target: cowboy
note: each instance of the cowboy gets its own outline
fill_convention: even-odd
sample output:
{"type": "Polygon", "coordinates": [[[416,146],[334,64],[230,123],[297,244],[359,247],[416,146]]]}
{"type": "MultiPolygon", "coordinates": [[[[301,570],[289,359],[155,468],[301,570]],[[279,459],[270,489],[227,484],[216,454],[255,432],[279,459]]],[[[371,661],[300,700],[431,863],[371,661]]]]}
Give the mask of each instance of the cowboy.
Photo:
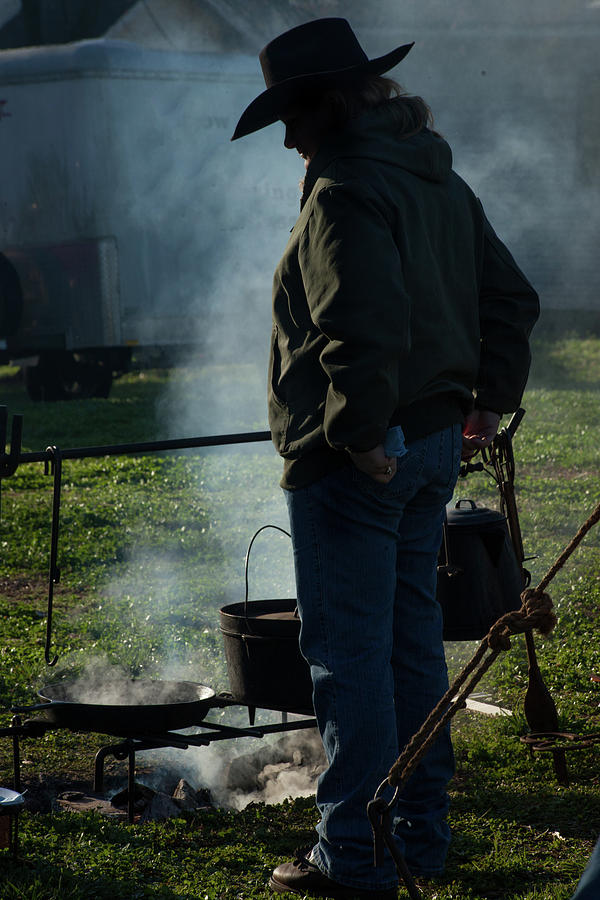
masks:
{"type": "MultiPolygon", "coordinates": [[[[232,138],[238,139],[281,119],[285,126],[285,147],[299,151],[306,168],[299,215],[275,274],[268,405],[272,439],[285,464],[282,481],[290,515],[301,626],[300,648],[311,669],[314,708],[329,765],[317,786],[318,839],[311,851],[275,868],[269,883],[273,891],[307,896],[396,898],[398,878],[391,855],[375,868],[366,806],[403,748],[447,689],[440,606],[436,598],[436,568],[444,510],[453,493],[461,457],[467,458],[494,439],[501,415],[518,409],[530,365],[528,336],[538,314],[538,296],[488,223],[478,199],[452,168],[451,148],[433,129],[428,105],[382,75],[406,57],[413,44],[406,44],[381,57],[369,60],[346,19],[328,18],[309,21],[275,38],[259,54],[267,89],[245,109],[232,138]]],[[[399,797],[394,823],[394,838],[412,874],[427,876],[443,872],[449,840],[447,784],[453,773],[453,752],[447,731],[425,757],[399,797]]]]}

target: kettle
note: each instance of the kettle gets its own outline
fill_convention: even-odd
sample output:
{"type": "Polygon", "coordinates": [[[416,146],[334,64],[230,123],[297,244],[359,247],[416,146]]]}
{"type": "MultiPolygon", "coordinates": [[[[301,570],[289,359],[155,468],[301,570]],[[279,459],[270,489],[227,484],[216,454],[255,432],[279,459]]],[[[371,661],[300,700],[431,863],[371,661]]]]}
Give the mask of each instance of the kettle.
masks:
{"type": "Polygon", "coordinates": [[[500,512],[478,505],[471,499],[460,499],[452,508],[447,508],[443,542],[438,563],[437,598],[443,610],[443,636],[446,641],[481,640],[497,620],[507,612],[519,609],[521,605],[520,595],[524,587],[523,573],[516,557],[505,517],[500,512]]]}

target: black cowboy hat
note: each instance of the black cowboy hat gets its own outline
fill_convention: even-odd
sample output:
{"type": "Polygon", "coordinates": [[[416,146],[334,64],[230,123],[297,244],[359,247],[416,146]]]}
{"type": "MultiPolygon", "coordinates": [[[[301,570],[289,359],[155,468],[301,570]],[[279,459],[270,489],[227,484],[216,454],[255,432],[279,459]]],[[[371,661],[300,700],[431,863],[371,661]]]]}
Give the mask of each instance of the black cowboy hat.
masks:
{"type": "Polygon", "coordinates": [[[330,83],[335,84],[360,74],[371,74],[380,75],[392,68],[404,58],[412,47],[412,43],[401,46],[386,55],[370,60],[360,45],[348,21],[342,18],[324,18],[313,20],[289,30],[268,43],[258,55],[267,89],[251,102],[241,116],[231,140],[237,139],[260,129],[278,120],[290,104],[308,91],[330,83]]]}

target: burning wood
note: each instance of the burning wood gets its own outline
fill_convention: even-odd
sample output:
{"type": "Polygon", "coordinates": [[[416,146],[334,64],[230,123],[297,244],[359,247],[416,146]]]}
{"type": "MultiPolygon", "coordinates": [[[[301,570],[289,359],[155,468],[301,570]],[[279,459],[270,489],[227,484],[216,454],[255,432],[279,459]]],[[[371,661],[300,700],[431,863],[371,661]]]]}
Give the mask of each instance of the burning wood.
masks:
{"type": "MultiPolygon", "coordinates": [[[[140,823],[155,821],[163,821],[169,818],[179,816],[183,810],[198,810],[214,808],[207,789],[196,790],[182,778],[171,795],[161,790],[155,790],[145,785],[136,782],[134,788],[134,802],[135,822],[140,823]]],[[[58,810],[79,813],[93,811],[109,817],[126,820],[128,813],[128,789],[126,788],[113,795],[110,799],[98,794],[72,790],[64,791],[56,798],[54,805],[58,810]]]]}

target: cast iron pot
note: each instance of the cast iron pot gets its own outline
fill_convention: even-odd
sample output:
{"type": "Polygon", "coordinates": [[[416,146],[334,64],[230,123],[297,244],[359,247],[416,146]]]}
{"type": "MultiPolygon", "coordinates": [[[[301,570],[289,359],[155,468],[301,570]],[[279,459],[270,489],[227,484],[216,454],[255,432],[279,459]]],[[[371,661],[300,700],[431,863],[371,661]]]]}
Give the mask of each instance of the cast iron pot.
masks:
{"type": "Polygon", "coordinates": [[[268,599],[248,601],[248,565],[251,548],[258,534],[266,528],[272,528],[290,534],[277,526],[265,525],[255,533],[249,545],[245,566],[245,601],[223,606],[220,611],[220,624],[224,645],[230,689],[235,701],[252,707],[313,714],[312,685],[309,666],[301,654],[299,646],[300,624],[295,599],[268,599]]]}
{"type": "Polygon", "coordinates": [[[44,709],[48,720],[57,725],[74,730],[91,731],[119,736],[150,735],[191,726],[202,722],[211,706],[216,693],[208,686],[191,682],[123,679],[107,681],[97,685],[96,698],[90,691],[89,683],[68,680],[45,686],[38,692],[38,696],[45,702],[28,707],[14,707],[12,711],[28,713],[44,709]]]}
{"type": "Polygon", "coordinates": [[[442,606],[444,621],[444,641],[481,640],[493,625],[504,613],[521,608],[520,595],[524,587],[522,572],[516,558],[505,518],[497,511],[478,506],[471,500],[459,500],[453,509],[448,510],[445,540],[442,546],[438,571],[437,597],[442,606]]]}

